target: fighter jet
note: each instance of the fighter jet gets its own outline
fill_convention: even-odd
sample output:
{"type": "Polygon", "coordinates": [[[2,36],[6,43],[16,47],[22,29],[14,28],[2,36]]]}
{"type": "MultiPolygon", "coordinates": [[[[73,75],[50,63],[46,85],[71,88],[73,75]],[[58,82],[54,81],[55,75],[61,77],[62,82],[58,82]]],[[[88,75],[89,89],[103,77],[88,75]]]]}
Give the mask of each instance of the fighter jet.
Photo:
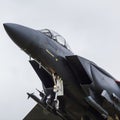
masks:
{"type": "Polygon", "coordinates": [[[29,98],[31,98],[38,103],[35,106],[28,115],[22,120],[106,120],[110,118],[116,120],[120,119],[120,83],[113,77],[108,73],[93,62],[87,59],[80,56],[74,54],[71,50],[66,41],[62,36],[55,32],[49,29],[37,30],[20,25],[11,23],[4,23],[4,27],[6,31],[14,43],[19,47],[26,53],[27,53],[30,58],[29,62],[40,79],[42,83],[43,88],[42,92],[38,90],[39,94],[39,97],[32,93],[27,93],[29,98]]]}

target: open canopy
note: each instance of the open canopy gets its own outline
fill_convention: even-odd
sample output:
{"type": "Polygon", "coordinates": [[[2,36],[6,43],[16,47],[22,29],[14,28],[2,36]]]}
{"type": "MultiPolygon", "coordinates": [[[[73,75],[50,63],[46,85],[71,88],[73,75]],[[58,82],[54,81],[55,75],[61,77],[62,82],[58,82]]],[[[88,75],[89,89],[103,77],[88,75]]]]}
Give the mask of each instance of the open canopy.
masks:
{"type": "Polygon", "coordinates": [[[70,50],[70,48],[68,44],[67,44],[65,39],[60,35],[54,31],[53,30],[45,29],[41,29],[43,30],[39,30],[46,35],[60,44],[64,47],[70,50]]]}

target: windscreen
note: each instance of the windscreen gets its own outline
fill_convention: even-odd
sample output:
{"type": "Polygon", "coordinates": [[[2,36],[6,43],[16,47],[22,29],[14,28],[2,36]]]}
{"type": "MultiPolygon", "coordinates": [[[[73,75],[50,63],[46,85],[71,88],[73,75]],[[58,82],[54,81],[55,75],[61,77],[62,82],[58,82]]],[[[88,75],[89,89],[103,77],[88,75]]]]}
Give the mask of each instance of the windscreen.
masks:
{"type": "Polygon", "coordinates": [[[70,50],[70,48],[68,44],[67,44],[65,39],[60,35],[56,32],[52,30],[47,29],[44,29],[40,31],[45,34],[47,36],[55,41],[60,44],[64,47],[70,50]]]}

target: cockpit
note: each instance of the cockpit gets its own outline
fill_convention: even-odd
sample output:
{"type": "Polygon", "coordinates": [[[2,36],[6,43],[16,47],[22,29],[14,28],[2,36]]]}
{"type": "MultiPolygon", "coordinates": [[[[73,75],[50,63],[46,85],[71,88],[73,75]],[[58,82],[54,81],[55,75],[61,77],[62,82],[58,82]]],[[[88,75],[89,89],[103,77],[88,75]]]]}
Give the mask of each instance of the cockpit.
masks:
{"type": "Polygon", "coordinates": [[[52,39],[63,46],[64,47],[70,50],[70,48],[68,44],[67,44],[65,39],[60,35],[54,31],[52,30],[47,29],[44,29],[40,30],[40,31],[50,38],[52,39]]]}

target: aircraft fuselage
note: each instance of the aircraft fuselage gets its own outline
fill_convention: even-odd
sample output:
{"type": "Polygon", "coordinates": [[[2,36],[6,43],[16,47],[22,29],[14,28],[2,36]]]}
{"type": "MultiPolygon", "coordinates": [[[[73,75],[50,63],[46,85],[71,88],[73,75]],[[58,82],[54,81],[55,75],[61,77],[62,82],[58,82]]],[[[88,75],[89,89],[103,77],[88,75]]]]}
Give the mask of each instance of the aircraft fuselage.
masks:
{"type": "Polygon", "coordinates": [[[4,26],[7,32],[13,41],[24,51],[31,57],[44,67],[52,74],[55,73],[63,80],[64,90],[64,100],[66,104],[65,106],[65,110],[69,116],[73,119],[73,118],[77,120],[78,119],[83,115],[91,115],[89,116],[93,117],[95,116],[92,114],[96,114],[98,113],[94,111],[98,108],[99,108],[99,112],[107,114],[98,104],[93,101],[93,104],[92,101],[89,96],[91,96],[97,102],[101,105],[102,105],[102,101],[103,99],[107,99],[109,100],[108,98],[104,98],[105,97],[104,95],[102,100],[101,92],[107,91],[109,97],[110,94],[110,99],[111,101],[111,95],[112,97],[113,93],[118,97],[120,98],[120,89],[116,82],[110,77],[110,79],[108,76],[108,79],[104,79],[104,75],[103,77],[100,72],[96,70],[96,66],[95,68],[93,64],[93,69],[96,73],[96,74],[92,76],[96,79],[92,80],[88,85],[87,83],[82,85],[81,82],[85,80],[81,77],[78,78],[81,80],[77,80],[77,78],[70,66],[66,56],[73,56],[74,54],[70,50],[65,48],[65,47],[54,40],[50,38],[41,32],[40,31],[29,28],[15,24],[4,24],[4,26]],[[89,101],[87,103],[87,98],[88,96],[88,100],[91,100],[90,103],[89,102],[89,101]],[[98,77],[100,78],[95,78],[98,76],[94,76],[96,75],[100,76],[98,77]],[[89,105],[90,104],[92,104],[95,106],[89,105]]]}

